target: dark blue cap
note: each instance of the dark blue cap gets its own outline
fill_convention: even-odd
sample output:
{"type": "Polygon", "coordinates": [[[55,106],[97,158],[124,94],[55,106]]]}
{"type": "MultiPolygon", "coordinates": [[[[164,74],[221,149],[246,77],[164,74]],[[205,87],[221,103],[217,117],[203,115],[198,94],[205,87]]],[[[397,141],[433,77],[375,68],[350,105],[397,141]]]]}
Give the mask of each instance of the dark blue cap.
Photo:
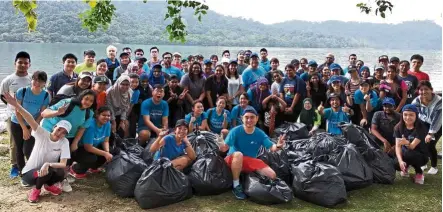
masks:
{"type": "Polygon", "coordinates": [[[331,71],[335,69],[341,69],[341,66],[340,65],[336,63],[332,63],[329,67],[329,68],[331,71]]]}
{"type": "Polygon", "coordinates": [[[257,53],[252,53],[250,56],[250,58],[255,57],[259,57],[257,53]]]}
{"type": "Polygon", "coordinates": [[[231,60],[230,60],[229,64],[238,64],[237,60],[235,59],[231,60]]]}
{"type": "Polygon", "coordinates": [[[311,60],[308,62],[308,66],[318,66],[318,65],[315,60],[311,60]]]}
{"type": "Polygon", "coordinates": [[[394,106],[395,106],[395,102],[394,99],[393,99],[389,97],[385,97],[382,102],[382,105],[388,104],[394,106]]]}
{"type": "Polygon", "coordinates": [[[251,106],[247,106],[244,110],[242,115],[245,115],[247,113],[252,113],[257,116],[258,116],[258,114],[256,110],[251,106]]]}
{"type": "Polygon", "coordinates": [[[331,81],[331,83],[335,81],[339,81],[342,82],[342,80],[340,76],[337,76],[335,75],[331,77],[329,81],[330,83],[331,81]]]}
{"type": "Polygon", "coordinates": [[[212,61],[209,59],[205,59],[204,62],[205,65],[212,64],[212,61]]]}
{"type": "Polygon", "coordinates": [[[402,113],[405,111],[409,111],[413,112],[418,113],[418,110],[416,106],[412,104],[409,104],[405,105],[402,109],[402,113]]]}

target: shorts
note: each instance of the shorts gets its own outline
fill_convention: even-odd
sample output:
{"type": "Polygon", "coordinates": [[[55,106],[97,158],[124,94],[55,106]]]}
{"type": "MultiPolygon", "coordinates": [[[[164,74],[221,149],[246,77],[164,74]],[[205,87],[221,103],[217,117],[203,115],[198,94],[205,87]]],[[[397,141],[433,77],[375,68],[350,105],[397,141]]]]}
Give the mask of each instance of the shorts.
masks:
{"type": "MultiPolygon", "coordinates": [[[[259,159],[246,156],[243,156],[242,172],[248,173],[252,172],[268,167],[268,165],[263,162],[263,161],[259,159]]],[[[233,155],[230,155],[225,158],[225,161],[230,168],[231,168],[232,161],[233,159],[233,155]]]]}

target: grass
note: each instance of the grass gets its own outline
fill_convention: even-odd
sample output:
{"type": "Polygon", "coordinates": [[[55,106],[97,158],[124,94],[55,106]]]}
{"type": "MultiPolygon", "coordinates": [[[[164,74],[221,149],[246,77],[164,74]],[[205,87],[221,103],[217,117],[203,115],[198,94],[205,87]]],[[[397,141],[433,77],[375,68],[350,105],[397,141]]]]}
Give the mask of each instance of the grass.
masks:
{"type": "MultiPolygon", "coordinates": [[[[234,199],[233,195],[229,192],[215,196],[206,196],[204,197],[196,196],[186,201],[157,209],[161,211],[230,211],[234,212],[241,211],[322,211],[329,210],[354,211],[441,211],[442,205],[442,177],[440,172],[436,175],[426,175],[424,185],[415,185],[410,179],[400,178],[399,173],[394,185],[384,185],[374,184],[366,188],[354,191],[348,192],[348,202],[334,209],[327,209],[295,198],[291,203],[280,205],[265,206],[254,203],[250,201],[239,201],[234,199]]],[[[74,191],[71,193],[52,198],[46,202],[42,202],[39,208],[57,211],[59,209],[51,209],[51,201],[59,207],[64,204],[64,211],[99,211],[105,208],[108,211],[138,211],[140,209],[134,199],[122,199],[113,194],[106,182],[104,178],[104,174],[88,176],[87,180],[78,181],[72,184],[74,191]],[[76,204],[86,205],[86,207],[76,208],[76,204]]],[[[20,188],[18,179],[11,180],[8,178],[9,170],[9,160],[0,160],[0,190],[4,189],[17,190],[21,193],[25,193],[26,189],[20,188]]],[[[20,199],[13,202],[9,202],[0,195],[0,210],[7,209],[9,212],[12,207],[15,209],[26,206],[25,201],[20,199]]],[[[438,150],[441,151],[441,141],[438,144],[438,150]]],[[[441,171],[441,160],[439,160],[438,166],[441,171]]],[[[0,143],[5,143],[3,139],[0,143]]],[[[22,210],[27,210],[27,208],[22,208],[22,210]]]]}

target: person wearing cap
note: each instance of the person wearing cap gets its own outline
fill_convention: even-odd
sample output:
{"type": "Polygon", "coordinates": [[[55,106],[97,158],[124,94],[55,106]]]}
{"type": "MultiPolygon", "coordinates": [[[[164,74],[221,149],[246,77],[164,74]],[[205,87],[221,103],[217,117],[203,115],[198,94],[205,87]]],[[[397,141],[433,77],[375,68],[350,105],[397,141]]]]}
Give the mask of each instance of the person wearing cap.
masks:
{"type": "MultiPolygon", "coordinates": [[[[146,58],[143,56],[136,56],[133,62],[128,65],[128,66],[132,64],[136,64],[139,68],[139,72],[140,74],[144,72],[145,73],[149,74],[151,69],[149,65],[146,64],[147,58],[146,58]]],[[[126,72],[124,73],[129,73],[132,71],[127,68],[126,72]]]]}
{"type": "MultiPolygon", "coordinates": [[[[348,73],[348,67],[351,66],[356,66],[357,59],[357,55],[355,54],[350,54],[348,58],[349,65],[346,66],[343,70],[343,74],[346,78],[350,79],[350,75],[348,73]]],[[[359,69],[356,70],[359,71],[359,69]]]]}
{"type": "MultiPolygon", "coordinates": [[[[371,75],[370,70],[368,66],[361,66],[359,70],[361,79],[372,81],[373,79],[373,77],[371,75]]],[[[371,83],[372,85],[372,82],[371,83]]]]}
{"type": "Polygon", "coordinates": [[[63,65],[63,71],[58,72],[50,77],[49,82],[47,89],[51,97],[54,97],[62,86],[68,83],[75,82],[78,77],[78,74],[74,72],[77,62],[77,57],[73,54],[69,53],[65,55],[64,55],[62,59],[63,65]]]}
{"type": "Polygon", "coordinates": [[[164,86],[166,83],[166,73],[162,72],[162,68],[160,64],[157,64],[156,66],[155,64],[151,71],[148,78],[149,82],[150,85],[153,86],[158,84],[164,86]]]}
{"type": "Polygon", "coordinates": [[[26,123],[28,123],[32,131],[31,135],[35,138],[35,144],[31,154],[25,166],[22,170],[22,180],[26,185],[35,185],[28,194],[28,200],[31,202],[38,202],[42,187],[51,194],[58,195],[62,193],[62,190],[54,184],[64,181],[64,170],[66,167],[67,161],[70,157],[69,142],[65,137],[71,130],[72,126],[68,121],[62,120],[56,123],[53,128],[49,131],[40,126],[35,119],[34,116],[24,109],[20,103],[8,93],[6,93],[4,99],[7,103],[15,108],[17,113],[19,113],[26,123]]]}
{"type": "Polygon", "coordinates": [[[244,87],[246,90],[250,88],[251,85],[254,86],[256,82],[259,77],[265,77],[266,72],[263,68],[259,66],[259,58],[258,54],[254,53],[253,53],[250,58],[250,67],[247,68],[242,74],[242,78],[244,87]]]}
{"type": "Polygon", "coordinates": [[[308,64],[308,72],[306,72],[300,75],[300,77],[303,81],[307,82],[310,76],[314,75],[314,74],[318,75],[317,68],[317,63],[314,61],[310,61],[308,64]]]}
{"type": "Polygon", "coordinates": [[[391,98],[387,97],[382,101],[383,110],[375,112],[372,119],[371,124],[371,133],[376,137],[378,142],[384,145],[384,151],[392,157],[396,156],[395,155],[395,144],[394,129],[395,125],[399,122],[401,118],[401,114],[395,111],[395,101],[391,98]]]}
{"type": "Polygon", "coordinates": [[[215,74],[214,74],[206,79],[205,84],[206,101],[204,102],[205,107],[209,108],[213,108],[216,104],[216,99],[217,101],[218,97],[223,96],[226,98],[228,97],[228,81],[225,76],[225,70],[223,66],[221,65],[217,65],[215,70],[215,74]]]}
{"type": "Polygon", "coordinates": [[[421,71],[420,69],[423,64],[424,60],[424,57],[418,54],[415,54],[411,56],[410,61],[411,65],[411,69],[407,72],[410,74],[416,77],[420,81],[425,80],[430,81],[429,75],[426,73],[421,71]]]}
{"type": "Polygon", "coordinates": [[[186,89],[189,91],[186,95],[185,108],[185,112],[188,113],[192,111],[192,106],[197,100],[201,102],[203,102],[205,97],[205,83],[206,79],[203,75],[203,73],[202,68],[200,63],[195,61],[196,62],[193,62],[190,68],[190,72],[183,77],[180,82],[180,86],[184,89],[186,89]]]}
{"type": "Polygon", "coordinates": [[[106,48],[107,58],[104,59],[107,65],[107,69],[108,68],[105,74],[109,79],[113,79],[114,70],[121,65],[116,57],[117,53],[117,47],[113,46],[114,45],[110,45],[106,48]]]}
{"type": "MultiPolygon", "coordinates": [[[[15,95],[18,89],[24,87],[31,85],[31,78],[28,74],[28,70],[31,65],[31,60],[30,55],[26,52],[20,52],[16,54],[14,65],[15,71],[11,74],[6,77],[1,81],[0,88],[1,100],[6,104],[3,98],[5,94],[15,95]]],[[[11,162],[10,178],[18,177],[19,173],[18,167],[17,167],[15,142],[12,136],[9,136],[9,145],[11,162]]],[[[6,121],[6,128],[9,134],[10,135],[12,134],[11,129],[11,117],[15,110],[13,106],[7,105],[6,114],[8,118],[6,121]]]]}
{"type": "Polygon", "coordinates": [[[162,72],[163,72],[169,75],[175,74],[173,75],[176,75],[180,80],[184,74],[183,73],[181,70],[171,65],[172,59],[172,54],[168,52],[164,52],[162,56],[164,63],[164,67],[163,65],[162,72]]]}
{"type": "Polygon", "coordinates": [[[341,80],[343,85],[344,85],[350,80],[342,75],[345,75],[343,74],[343,70],[341,66],[340,65],[336,63],[332,63],[329,67],[329,68],[331,71],[331,76],[338,76],[341,80]]]}
{"type": "Polygon", "coordinates": [[[271,58],[270,63],[271,64],[270,67],[271,67],[270,71],[265,74],[265,78],[268,80],[269,84],[273,84],[274,80],[273,75],[273,73],[277,72],[282,74],[280,75],[283,75],[283,72],[277,68],[280,66],[279,61],[277,58],[271,58]]]}
{"type": "Polygon", "coordinates": [[[342,133],[341,128],[340,130],[339,124],[342,122],[350,122],[350,117],[354,114],[353,110],[348,107],[346,103],[344,103],[344,106],[341,106],[341,101],[339,96],[334,93],[332,93],[328,95],[328,101],[331,107],[325,109],[322,102],[317,110],[322,117],[326,119],[327,127],[327,132],[332,134],[335,135],[341,135],[342,133]]]}
{"type": "Polygon", "coordinates": [[[128,130],[129,124],[128,119],[131,106],[131,98],[134,92],[130,88],[130,79],[128,75],[122,75],[111,88],[107,89],[106,94],[107,92],[106,99],[106,105],[111,109],[111,113],[112,133],[118,133],[121,138],[123,138],[128,134],[128,130]]]}
{"type": "Polygon", "coordinates": [[[212,75],[214,74],[213,68],[213,64],[211,60],[209,59],[205,59],[203,65],[204,68],[203,75],[206,79],[212,75]]]}
{"type": "Polygon", "coordinates": [[[180,87],[178,77],[174,75],[171,75],[167,85],[164,89],[165,94],[163,98],[163,100],[167,101],[169,108],[171,114],[168,116],[168,120],[169,128],[174,128],[174,126],[177,120],[180,119],[185,116],[184,107],[184,103],[186,95],[188,91],[180,87]]]}
{"type": "Polygon", "coordinates": [[[228,102],[227,104],[229,109],[231,109],[237,105],[239,104],[239,98],[240,94],[244,92],[244,88],[243,88],[241,76],[238,72],[238,64],[236,60],[231,60],[229,65],[229,69],[226,72],[225,77],[228,81],[228,89],[227,87],[228,93],[228,102]]]}
{"type": "MultiPolygon", "coordinates": [[[[317,72],[319,72],[324,69],[322,68],[325,66],[331,67],[330,66],[333,62],[334,64],[335,59],[334,55],[331,53],[329,53],[326,55],[325,62],[317,67],[317,72]]],[[[340,74],[344,75],[344,73],[342,73],[340,74]]],[[[331,71],[333,70],[330,67],[331,71]]]]}
{"type": "Polygon", "coordinates": [[[154,156],[155,161],[162,157],[168,158],[171,162],[174,168],[181,171],[191,164],[196,158],[196,154],[192,146],[187,137],[188,131],[187,124],[184,119],[179,119],[175,124],[174,134],[167,135],[167,131],[162,131],[150,147],[149,151],[156,154],[154,156]]]}
{"type": "Polygon", "coordinates": [[[353,100],[354,99],[354,95],[355,93],[360,87],[361,80],[357,70],[357,67],[354,65],[349,65],[347,68],[349,73],[351,77],[347,83],[345,85],[345,93],[347,96],[347,101],[351,107],[351,109],[356,113],[352,117],[351,119],[352,123],[357,124],[363,125],[363,126],[367,124],[368,123],[367,119],[364,124],[362,122],[363,120],[361,114],[361,108],[359,104],[355,104],[353,100]]]}
{"type": "Polygon", "coordinates": [[[386,77],[385,79],[380,81],[379,91],[380,93],[379,95],[381,99],[385,98],[386,97],[390,97],[394,99],[396,103],[397,107],[395,111],[400,112],[402,107],[405,105],[407,98],[407,90],[408,88],[405,82],[397,77],[397,73],[395,65],[390,64],[386,73],[386,77]]]}
{"type": "Polygon", "coordinates": [[[221,65],[223,66],[225,70],[228,70],[229,66],[231,60],[229,58],[223,57],[221,61],[221,65]]]}
{"type": "Polygon", "coordinates": [[[406,84],[408,88],[407,91],[407,97],[406,104],[410,104],[417,96],[416,90],[418,86],[419,81],[418,81],[417,77],[414,76],[408,73],[409,69],[410,69],[410,65],[409,61],[405,60],[402,60],[399,64],[399,71],[398,78],[404,81],[406,84]]]}
{"type": "Polygon", "coordinates": [[[138,128],[138,137],[141,143],[144,144],[151,138],[158,137],[162,131],[168,131],[168,125],[169,107],[167,102],[163,100],[164,95],[165,95],[163,86],[157,84],[153,86],[152,96],[153,97],[143,101],[141,105],[141,114],[139,119],[138,128]]]}
{"type": "Polygon", "coordinates": [[[428,174],[435,174],[438,172],[437,165],[437,154],[436,145],[441,137],[442,133],[442,99],[440,96],[433,93],[433,87],[429,81],[420,81],[418,86],[418,90],[419,96],[414,99],[412,103],[414,105],[418,108],[418,114],[419,118],[425,125],[429,129],[425,138],[425,142],[428,144],[430,157],[431,161],[431,167],[428,172],[428,174]]]}
{"type": "Polygon", "coordinates": [[[395,57],[391,57],[389,61],[390,64],[395,65],[395,66],[398,71],[399,67],[400,60],[399,58],[394,56],[395,57]]]}
{"type": "Polygon", "coordinates": [[[76,65],[75,69],[74,70],[75,73],[79,74],[84,71],[90,72],[94,72],[96,70],[96,66],[95,61],[96,53],[92,50],[88,50],[84,51],[84,62],[76,65]]]}
{"type": "MultiPolygon", "coordinates": [[[[39,112],[44,110],[48,107],[50,98],[48,92],[42,89],[46,86],[47,76],[45,72],[41,71],[36,71],[32,76],[31,86],[28,86],[18,89],[15,97],[20,105],[33,116],[35,120],[39,123],[42,118],[39,112]]],[[[31,134],[31,130],[29,124],[23,120],[23,117],[18,113],[14,113],[11,118],[11,136],[14,137],[16,152],[17,166],[20,173],[25,165],[25,156],[28,160],[31,154],[34,144],[34,138],[31,134]]]]}
{"type": "Polygon", "coordinates": [[[180,70],[182,70],[181,63],[181,59],[182,57],[180,53],[178,52],[174,52],[173,55],[173,60],[171,64],[173,66],[179,69],[180,70]]]}
{"type": "Polygon", "coordinates": [[[424,178],[422,166],[426,165],[429,160],[429,154],[428,147],[425,141],[428,131],[427,127],[419,118],[419,112],[416,106],[409,103],[402,108],[402,116],[399,123],[394,128],[394,134],[396,142],[395,150],[396,152],[395,168],[400,171],[402,177],[409,177],[408,167],[411,166],[415,169],[415,173],[414,182],[417,184],[424,184],[424,178]]]}
{"type": "Polygon", "coordinates": [[[256,157],[260,148],[264,147],[272,152],[277,151],[283,147],[285,143],[285,135],[279,136],[277,144],[273,143],[265,132],[259,128],[255,127],[258,121],[258,113],[253,107],[247,107],[244,111],[242,116],[243,124],[233,128],[229,132],[224,142],[219,145],[221,151],[225,151],[229,148],[225,161],[231,169],[233,177],[233,193],[237,199],[245,199],[246,196],[240,183],[239,179],[241,172],[245,173],[256,172],[269,178],[272,180],[277,177],[275,171],[271,169],[268,165],[256,157]]]}
{"type": "Polygon", "coordinates": [[[222,53],[222,57],[225,58],[230,59],[230,51],[228,50],[224,50],[222,53]]]}
{"type": "Polygon", "coordinates": [[[249,98],[251,102],[251,106],[259,113],[261,113],[262,112],[263,102],[265,98],[271,95],[270,88],[269,84],[266,78],[262,77],[261,77],[257,79],[257,85],[254,87],[247,90],[247,93],[249,98]]]}
{"type": "Polygon", "coordinates": [[[52,100],[50,101],[54,102],[60,99],[62,99],[72,97],[78,95],[83,91],[92,88],[92,80],[93,78],[92,73],[88,72],[83,72],[81,73],[80,73],[76,81],[77,82],[72,82],[64,85],[64,86],[60,88],[56,96],[53,96],[52,100]]]}
{"type": "Polygon", "coordinates": [[[366,128],[369,127],[370,123],[372,119],[374,112],[379,110],[379,103],[380,101],[376,92],[372,90],[371,91],[371,86],[370,81],[366,79],[362,79],[360,82],[359,89],[356,90],[353,97],[350,101],[355,105],[356,105],[360,108],[357,110],[361,112],[361,120],[358,120],[358,124],[366,128]]]}
{"type": "Polygon", "coordinates": [[[387,70],[389,62],[389,57],[386,55],[381,55],[380,57],[379,55],[378,62],[384,69],[385,70],[387,70]]]}
{"type": "MultiPolygon", "coordinates": [[[[343,86],[341,78],[338,76],[332,76],[330,80],[328,82],[328,89],[326,93],[327,97],[328,96],[333,93],[333,94],[337,95],[340,99],[341,106],[343,106],[344,103],[349,103],[347,99],[352,97],[346,95],[345,87],[343,86]]],[[[330,105],[328,100],[325,105],[327,107],[331,106],[330,105]]]]}
{"type": "Polygon", "coordinates": [[[110,162],[113,156],[110,152],[110,148],[109,139],[111,135],[111,125],[110,121],[111,117],[111,109],[106,106],[98,108],[96,115],[93,119],[88,120],[89,124],[89,127],[85,129],[85,131],[78,145],[78,149],[72,153],[72,160],[76,162],[70,167],[69,174],[76,179],[82,179],[86,178],[88,170],[91,173],[97,173],[101,172],[100,167],[106,163],[110,162]]]}
{"type": "Polygon", "coordinates": [[[385,69],[382,64],[380,64],[376,66],[374,70],[373,80],[372,81],[373,83],[373,87],[375,91],[379,94],[380,92],[380,88],[379,90],[380,84],[380,83],[384,78],[384,73],[385,69]]]}
{"type": "Polygon", "coordinates": [[[99,108],[106,105],[106,91],[109,84],[109,83],[108,79],[104,76],[97,76],[95,77],[94,77],[92,89],[97,95],[96,102],[96,108],[99,108]]]}
{"type": "Polygon", "coordinates": [[[181,65],[182,69],[181,71],[185,74],[189,73],[189,64],[187,59],[185,58],[181,60],[181,65]]]}
{"type": "Polygon", "coordinates": [[[285,66],[285,71],[287,75],[283,80],[281,84],[279,92],[280,94],[280,98],[286,102],[287,106],[285,109],[285,121],[294,122],[297,120],[298,116],[301,111],[302,107],[302,100],[306,95],[306,83],[300,78],[296,74],[295,66],[289,64],[285,66]]]}
{"type": "Polygon", "coordinates": [[[97,61],[96,66],[97,67],[95,72],[92,73],[93,77],[94,78],[98,76],[105,76],[107,79],[108,80],[107,89],[112,85],[112,81],[111,78],[113,77],[109,78],[106,74],[108,69],[107,62],[106,63],[105,59],[101,59],[97,61]]]}
{"type": "Polygon", "coordinates": [[[261,67],[267,72],[269,72],[271,69],[271,67],[269,59],[267,58],[268,54],[268,52],[266,48],[262,48],[260,51],[260,55],[261,59],[259,65],[261,67]]]}
{"type": "MultiPolygon", "coordinates": [[[[161,64],[161,62],[159,58],[159,49],[155,46],[150,48],[150,59],[148,63],[147,61],[147,67],[150,71],[152,69],[154,65],[161,64]]],[[[172,55],[173,54],[169,53],[171,56],[171,63],[172,61],[172,55]]]]}
{"type": "MultiPolygon", "coordinates": [[[[248,66],[248,63],[247,65],[246,60],[245,51],[241,50],[240,50],[237,55],[237,61],[238,65],[237,70],[238,68],[238,74],[241,75],[248,66]]],[[[249,61],[249,58],[248,59],[249,61]]]]}
{"type": "Polygon", "coordinates": [[[131,63],[130,54],[124,52],[120,54],[120,66],[119,66],[115,69],[114,70],[112,79],[112,83],[116,83],[115,82],[122,74],[126,72],[127,69],[129,64],[131,63]]]}

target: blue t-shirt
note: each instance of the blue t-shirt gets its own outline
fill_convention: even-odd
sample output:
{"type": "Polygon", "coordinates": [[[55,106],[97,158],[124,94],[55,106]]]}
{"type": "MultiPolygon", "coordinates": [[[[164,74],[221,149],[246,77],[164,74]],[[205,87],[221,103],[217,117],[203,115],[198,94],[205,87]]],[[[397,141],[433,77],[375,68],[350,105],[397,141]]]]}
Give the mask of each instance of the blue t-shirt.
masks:
{"type": "MultiPolygon", "coordinates": [[[[199,117],[196,117],[196,122],[195,120],[194,125],[202,126],[200,125],[202,125],[202,121],[207,119],[207,115],[204,111],[199,117]]],[[[185,116],[185,119],[186,123],[190,123],[191,117],[193,113],[193,112],[190,113],[185,116]]]]}
{"type": "MultiPolygon", "coordinates": [[[[378,109],[379,104],[379,100],[378,96],[376,92],[371,90],[370,93],[370,98],[371,106],[373,107],[373,111],[374,110],[378,109]]],[[[357,89],[354,95],[354,104],[366,104],[366,102],[364,99],[364,95],[360,89],[357,89]]]]}
{"type": "Polygon", "coordinates": [[[140,90],[138,89],[134,90],[133,89],[133,93],[131,99],[131,104],[137,104],[139,100],[140,92],[140,90]]]}
{"type": "Polygon", "coordinates": [[[243,85],[245,89],[249,89],[249,86],[254,83],[256,82],[259,77],[265,77],[266,72],[263,68],[259,66],[257,69],[248,68],[243,72],[242,77],[243,85]]]}
{"type": "MultiPolygon", "coordinates": [[[[46,92],[48,91],[43,90],[39,93],[41,94],[36,95],[32,93],[31,87],[27,86],[29,87],[26,87],[26,93],[25,91],[24,102],[23,99],[23,92],[24,88],[17,89],[16,96],[15,96],[17,100],[22,101],[22,105],[33,117],[35,121],[42,111],[41,110],[42,107],[45,106],[47,107],[49,104],[49,98],[50,100],[49,93],[46,92]]],[[[16,114],[14,113],[11,118],[11,121],[14,123],[19,124],[16,114]]],[[[28,124],[23,118],[23,120],[28,127],[28,124]]]]}
{"type": "Polygon", "coordinates": [[[268,59],[264,60],[266,61],[260,60],[259,65],[261,67],[267,72],[269,72],[271,69],[270,60],[268,59]]]}
{"type": "Polygon", "coordinates": [[[105,124],[99,127],[96,120],[94,119],[90,119],[86,122],[89,122],[89,126],[85,131],[79,143],[80,146],[83,146],[85,144],[89,144],[95,146],[93,147],[98,147],[105,141],[106,137],[110,137],[111,133],[111,124],[109,121],[105,124]]]}
{"type": "MultiPolygon", "coordinates": [[[[70,114],[64,117],[60,117],[58,116],[50,118],[43,118],[42,123],[42,127],[49,132],[53,132],[53,128],[60,120],[65,120],[71,123],[72,127],[70,131],[66,136],[66,138],[74,138],[79,128],[88,128],[90,123],[86,119],[85,121],[86,114],[86,110],[81,110],[79,106],[74,106],[74,107],[70,114]]],[[[71,101],[71,99],[63,99],[58,102],[58,103],[54,105],[49,107],[50,110],[56,111],[61,107],[66,104],[69,104],[71,101]]],[[[93,119],[93,114],[94,114],[92,109],[89,109],[89,119],[93,119]]]]}
{"type": "Polygon", "coordinates": [[[296,76],[292,79],[285,77],[281,83],[280,86],[280,93],[283,93],[285,102],[290,106],[292,103],[294,98],[297,93],[300,93],[302,96],[301,100],[303,99],[305,94],[306,94],[306,84],[302,79],[297,76],[296,76]]]}
{"type": "Polygon", "coordinates": [[[238,105],[234,107],[231,112],[231,121],[234,120],[236,120],[236,125],[240,125],[243,124],[242,120],[243,108],[239,105],[238,105]]]}
{"type": "Polygon", "coordinates": [[[167,102],[163,100],[158,104],[154,104],[153,100],[154,99],[151,98],[144,100],[141,105],[141,114],[139,120],[139,128],[144,128],[146,129],[147,127],[144,121],[143,116],[149,116],[151,122],[158,128],[162,128],[162,119],[163,117],[167,117],[169,114],[169,107],[167,102]]]}
{"type": "Polygon", "coordinates": [[[173,135],[168,135],[163,138],[164,140],[164,145],[161,149],[157,151],[154,157],[155,160],[159,159],[161,157],[165,157],[169,159],[169,160],[173,160],[176,158],[185,154],[186,145],[185,142],[182,141],[180,145],[177,146],[175,138],[173,135]]]}
{"type": "Polygon", "coordinates": [[[349,118],[347,114],[346,113],[342,111],[342,107],[341,106],[338,112],[335,112],[331,109],[333,108],[328,108],[324,109],[324,117],[327,121],[327,124],[328,132],[335,135],[339,135],[343,133],[342,132],[338,125],[341,123],[339,122],[349,122],[349,118]]]}
{"type": "Polygon", "coordinates": [[[224,109],[224,111],[219,115],[217,114],[216,109],[217,108],[210,108],[206,113],[208,117],[208,122],[210,130],[215,133],[219,134],[223,128],[224,115],[225,111],[227,114],[227,120],[226,120],[228,124],[229,125],[231,121],[230,113],[228,110],[224,109]]]}
{"type": "Polygon", "coordinates": [[[247,134],[244,129],[243,125],[240,125],[233,128],[226,137],[225,142],[230,148],[228,154],[230,155],[237,151],[241,152],[245,156],[256,158],[259,150],[262,145],[267,149],[271,148],[273,144],[268,136],[259,128],[255,127],[253,134],[247,134]]]}
{"type": "Polygon", "coordinates": [[[177,76],[180,82],[181,77],[185,74],[182,71],[174,66],[170,66],[169,68],[165,68],[165,67],[162,68],[162,72],[163,72],[169,75],[173,75],[172,74],[177,76]]]}

